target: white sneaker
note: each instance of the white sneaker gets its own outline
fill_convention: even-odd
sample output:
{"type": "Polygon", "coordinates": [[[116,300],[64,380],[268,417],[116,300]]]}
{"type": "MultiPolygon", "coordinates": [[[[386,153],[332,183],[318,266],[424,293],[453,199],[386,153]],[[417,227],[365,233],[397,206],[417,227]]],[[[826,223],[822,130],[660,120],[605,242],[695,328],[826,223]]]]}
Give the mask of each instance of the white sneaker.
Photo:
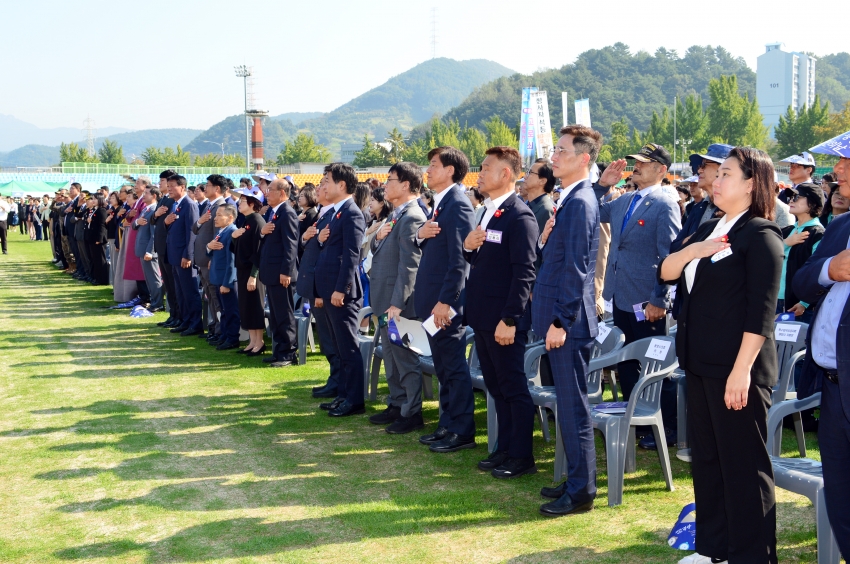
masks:
{"type": "MultiPolygon", "coordinates": [[[[679,561],[679,564],[712,564],[712,560],[711,557],[701,555],[697,553],[691,555],[684,558],[679,561]]],[[[723,561],[717,564],[723,564],[729,561],[723,561]]]]}

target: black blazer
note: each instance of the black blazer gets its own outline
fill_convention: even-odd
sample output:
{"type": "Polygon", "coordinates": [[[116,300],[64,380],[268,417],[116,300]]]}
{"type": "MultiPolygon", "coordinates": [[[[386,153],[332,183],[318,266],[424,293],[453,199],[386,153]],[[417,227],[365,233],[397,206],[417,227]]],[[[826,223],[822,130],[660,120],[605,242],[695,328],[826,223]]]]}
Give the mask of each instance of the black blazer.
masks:
{"type": "Polygon", "coordinates": [[[463,252],[470,265],[470,272],[466,287],[466,320],[475,331],[495,331],[497,325],[503,318],[513,318],[518,330],[529,330],[531,314],[527,311],[528,300],[535,277],[534,263],[537,257],[536,249],[539,232],[535,216],[527,205],[523,203],[512,193],[497,211],[499,217],[493,216],[487,226],[488,231],[497,231],[501,233],[501,243],[486,241],[474,252],[463,252]]]}
{"type": "Polygon", "coordinates": [[[242,270],[250,268],[253,276],[257,276],[260,264],[260,246],[261,240],[260,233],[266,222],[259,213],[254,212],[245,217],[243,227],[245,230],[241,236],[235,239],[232,239],[231,248],[235,255],[234,259],[237,270],[242,270]]]}
{"type": "Polygon", "coordinates": [[[276,214],[272,214],[272,222],[275,226],[275,230],[261,239],[260,247],[259,280],[267,286],[280,285],[280,275],[290,276],[293,284],[297,278],[298,259],[297,255],[298,239],[298,223],[297,216],[288,201],[284,201],[278,208],[276,214]]]}
{"type": "Polygon", "coordinates": [[[94,244],[106,244],[107,240],[107,236],[106,221],[107,213],[106,209],[101,207],[96,209],[93,214],[91,223],[86,223],[85,230],[85,241],[94,244]]]}
{"type": "MultiPolygon", "coordinates": [[[[775,386],[778,369],[774,338],[774,320],[784,253],[784,247],[779,228],[774,222],[752,216],[747,211],[733,227],[728,236],[732,254],[713,263],[710,256],[701,260],[697,268],[692,291],[688,293],[684,271],[679,279],[677,293],[683,296],[676,338],[676,350],[680,366],[700,376],[727,379],[734,365],[745,332],[765,336],[766,340],[751,369],[752,382],[765,386],[775,386]]],[[[682,248],[707,239],[719,220],[710,220],[701,226],[682,248]]]]}
{"type": "MultiPolygon", "coordinates": [[[[804,228],[803,231],[809,233],[809,237],[803,242],[793,246],[789,249],[786,266],[785,293],[783,297],[786,311],[787,310],[801,301],[794,292],[793,287],[793,279],[795,274],[806,262],[811,255],[812,257],[814,245],[821,241],[825,230],[823,226],[819,225],[815,225],[804,228]]],[[[792,225],[782,229],[782,234],[783,238],[787,238],[796,226],[792,225]]]]}
{"type": "Polygon", "coordinates": [[[361,246],[365,230],[364,214],[355,204],[353,199],[349,198],[342,204],[337,212],[330,210],[327,214],[332,214],[328,226],[330,234],[327,240],[320,244],[321,251],[315,267],[314,275],[315,287],[318,297],[328,301],[334,292],[341,292],[354,301],[364,296],[358,269],[361,246]]]}
{"type": "MultiPolygon", "coordinates": [[[[299,264],[298,275],[296,286],[296,290],[299,295],[310,300],[315,299],[318,295],[315,288],[315,278],[314,273],[321,249],[318,241],[318,237],[314,236],[304,244],[300,238],[299,244],[302,254],[299,264]]],[[[332,211],[328,211],[320,218],[315,222],[318,231],[320,231],[329,224],[333,215],[332,211]]]]}

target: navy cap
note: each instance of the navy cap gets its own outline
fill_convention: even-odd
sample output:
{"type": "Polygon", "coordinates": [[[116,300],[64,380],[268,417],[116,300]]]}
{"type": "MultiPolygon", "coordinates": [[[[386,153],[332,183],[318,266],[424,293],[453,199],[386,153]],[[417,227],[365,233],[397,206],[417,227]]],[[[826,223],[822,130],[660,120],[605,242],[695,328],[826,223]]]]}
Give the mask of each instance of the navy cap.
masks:
{"type": "Polygon", "coordinates": [[[626,156],[627,159],[634,159],[644,163],[651,162],[656,162],[664,165],[670,167],[672,160],[670,154],[663,146],[652,143],[648,143],[642,147],[638,153],[626,156]]]}
{"type": "Polygon", "coordinates": [[[732,149],[734,149],[733,145],[723,144],[710,144],[705,154],[693,154],[688,158],[691,166],[692,172],[696,174],[697,171],[705,159],[717,163],[722,163],[728,156],[732,149]]]}

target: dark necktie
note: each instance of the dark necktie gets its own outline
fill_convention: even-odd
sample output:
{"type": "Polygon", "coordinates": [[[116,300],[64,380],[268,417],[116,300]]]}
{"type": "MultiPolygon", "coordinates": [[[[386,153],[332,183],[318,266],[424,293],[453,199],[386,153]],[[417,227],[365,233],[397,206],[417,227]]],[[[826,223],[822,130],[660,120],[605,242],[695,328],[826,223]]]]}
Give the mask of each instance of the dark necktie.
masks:
{"type": "Polygon", "coordinates": [[[623,221],[621,228],[621,234],[622,234],[630,218],[633,214],[638,204],[642,197],[638,192],[633,199],[628,209],[623,221]]]}

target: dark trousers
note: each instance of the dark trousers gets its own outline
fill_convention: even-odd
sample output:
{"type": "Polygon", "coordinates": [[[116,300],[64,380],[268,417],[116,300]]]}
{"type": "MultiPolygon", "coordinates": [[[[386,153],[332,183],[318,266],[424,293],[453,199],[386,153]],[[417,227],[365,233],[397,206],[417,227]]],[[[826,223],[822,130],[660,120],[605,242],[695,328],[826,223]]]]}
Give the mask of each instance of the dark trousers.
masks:
{"type": "Polygon", "coordinates": [[[87,277],[92,277],[92,272],[91,263],[88,252],[87,245],[84,241],[76,240],[76,246],[78,251],[77,266],[78,270],[87,277]]]}
{"type": "Polygon", "coordinates": [[[178,300],[175,280],[173,272],[173,268],[169,265],[162,263],[160,271],[162,276],[162,282],[165,293],[166,302],[170,316],[175,319],[180,319],[179,298],[178,300]]]}
{"type": "Polygon", "coordinates": [[[74,259],[75,264],[80,262],[79,253],[77,242],[73,235],[69,235],[71,236],[66,236],[68,244],[74,259]]]}
{"type": "Polygon", "coordinates": [[[198,329],[202,328],[201,321],[201,300],[199,291],[198,280],[194,267],[184,268],[180,266],[172,266],[172,270],[178,290],[178,297],[180,301],[180,308],[182,325],[189,329],[198,329]]]}
{"type": "Polygon", "coordinates": [[[341,363],[335,345],[329,319],[327,313],[327,308],[332,306],[328,304],[321,307],[316,307],[315,303],[315,299],[310,300],[311,313],[316,322],[316,325],[321,351],[328,361],[330,369],[330,373],[326,383],[327,387],[334,389],[339,388],[339,383],[341,368],[341,363]]]}
{"type": "Polygon", "coordinates": [[[574,503],[581,504],[591,501],[596,497],[596,454],[590,408],[587,397],[587,373],[594,338],[577,339],[569,337],[563,346],[550,350],[548,354],[557,395],[557,407],[558,423],[568,466],[568,478],[566,484],[566,491],[574,503]]]}
{"type": "Polygon", "coordinates": [[[91,265],[91,277],[99,284],[107,285],[109,274],[104,245],[99,245],[94,243],[86,242],[87,254],[89,256],[91,265]]]}
{"type": "Polygon", "coordinates": [[[350,301],[346,297],[346,302],[340,307],[332,305],[329,298],[324,300],[324,305],[330,324],[334,345],[340,358],[341,369],[338,390],[338,397],[346,399],[353,405],[362,405],[364,401],[364,367],[359,345],[359,329],[357,321],[357,312],[362,308],[362,299],[350,301]]]}
{"type": "Polygon", "coordinates": [[[43,236],[43,240],[49,240],[49,222],[47,221],[43,221],[40,228],[42,232],[43,236]]]}
{"type": "MultiPolygon", "coordinates": [[[[839,386],[823,377],[823,382],[818,437],[822,461],[827,514],[841,553],[845,560],[850,561],[850,483],[847,479],[847,473],[850,466],[850,421],[842,405],[839,386]]],[[[841,386],[847,385],[842,381],[841,386]]]]}
{"type": "Polygon", "coordinates": [[[494,401],[498,422],[498,450],[505,452],[512,458],[532,459],[532,441],[535,409],[528,387],[528,380],[524,371],[524,356],[528,332],[516,330],[513,344],[503,346],[496,342],[494,332],[475,330],[474,339],[486,388],[494,401]]]}
{"type": "Polygon", "coordinates": [[[472,439],[475,433],[474,412],[474,400],[466,354],[465,329],[457,317],[450,326],[437,332],[435,336],[428,336],[435,369],[440,386],[439,399],[442,410],[438,426],[443,427],[465,439],[472,439]]]}
{"type": "MultiPolygon", "coordinates": [[[[624,333],[626,345],[642,339],[654,336],[666,336],[668,332],[667,316],[654,322],[644,321],[638,322],[633,312],[619,309],[615,303],[613,314],[614,325],[621,329],[624,333]]],[[[661,404],[662,417],[665,429],[676,431],[677,427],[677,405],[676,386],[670,377],[662,381],[661,404]]],[[[628,361],[617,364],[617,378],[623,397],[623,401],[628,401],[632,391],[639,380],[642,367],[640,361],[628,361]]]]}
{"type": "Polygon", "coordinates": [[[220,329],[219,333],[223,342],[230,343],[236,343],[239,341],[240,329],[240,319],[238,301],[236,290],[231,288],[229,293],[222,293],[219,286],[212,286],[209,288],[216,293],[221,312],[220,329]]]}
{"type": "Polygon", "coordinates": [[[724,398],[727,383],[725,379],[703,378],[687,370],[688,398],[688,430],[693,460],[691,466],[697,510],[696,523],[696,549],[701,555],[728,560],[730,564],[777,562],[776,545],[776,522],[773,472],[765,443],[767,412],[770,406],[771,389],[754,384],[750,385],[747,406],[740,410],[727,409],[724,398]]]}
{"type": "Polygon", "coordinates": [[[35,240],[42,240],[42,225],[39,223],[34,223],[36,222],[33,223],[35,234],[35,240]]]}
{"type": "Polygon", "coordinates": [[[2,252],[5,253],[7,252],[7,221],[0,221],[0,246],[2,246],[2,252]]]}
{"type": "Polygon", "coordinates": [[[297,349],[296,323],[294,316],[294,285],[284,288],[281,284],[266,285],[269,309],[269,324],[274,342],[273,355],[275,359],[280,360],[292,354],[297,349]]]}

